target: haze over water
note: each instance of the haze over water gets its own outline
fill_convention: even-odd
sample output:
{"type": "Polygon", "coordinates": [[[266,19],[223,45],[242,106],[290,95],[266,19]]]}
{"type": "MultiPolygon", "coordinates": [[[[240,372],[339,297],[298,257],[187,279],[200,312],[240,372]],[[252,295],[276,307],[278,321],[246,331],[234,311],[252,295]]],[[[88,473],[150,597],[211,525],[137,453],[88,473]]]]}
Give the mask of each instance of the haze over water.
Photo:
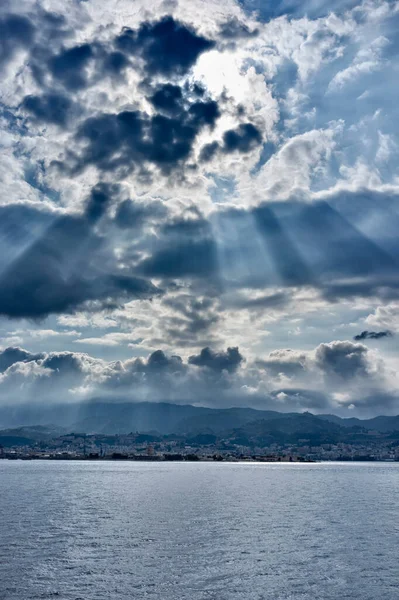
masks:
{"type": "Polygon", "coordinates": [[[60,599],[65,600],[120,600],[130,598],[147,598],[159,600],[275,600],[302,599],[395,600],[398,592],[397,566],[399,490],[399,463],[260,464],[76,462],[42,462],[0,461],[0,600],[60,599]]]}

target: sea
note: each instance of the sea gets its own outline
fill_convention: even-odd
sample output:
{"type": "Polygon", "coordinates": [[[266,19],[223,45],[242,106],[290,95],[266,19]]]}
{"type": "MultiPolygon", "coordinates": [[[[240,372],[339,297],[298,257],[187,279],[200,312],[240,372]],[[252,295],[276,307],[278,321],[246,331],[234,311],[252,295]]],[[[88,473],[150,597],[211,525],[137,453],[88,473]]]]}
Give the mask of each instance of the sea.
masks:
{"type": "Polygon", "coordinates": [[[7,600],[247,600],[399,600],[399,463],[210,463],[50,461],[0,461],[0,600],[7,600]]]}

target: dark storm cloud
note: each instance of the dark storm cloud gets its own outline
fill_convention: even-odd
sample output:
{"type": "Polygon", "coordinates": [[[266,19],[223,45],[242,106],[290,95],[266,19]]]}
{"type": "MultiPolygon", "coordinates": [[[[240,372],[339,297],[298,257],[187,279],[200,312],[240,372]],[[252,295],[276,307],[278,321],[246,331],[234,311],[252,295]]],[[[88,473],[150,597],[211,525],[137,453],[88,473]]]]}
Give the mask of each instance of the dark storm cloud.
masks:
{"type": "Polygon", "coordinates": [[[212,159],[218,151],[227,154],[235,152],[243,153],[247,153],[260,144],[262,140],[262,135],[257,127],[250,123],[246,123],[244,124],[240,124],[237,128],[226,131],[223,135],[223,140],[222,144],[215,141],[205,145],[202,149],[200,155],[200,161],[206,162],[212,159]]]}
{"type": "Polygon", "coordinates": [[[358,341],[365,340],[369,339],[376,340],[388,337],[392,337],[392,332],[388,330],[378,332],[370,331],[364,330],[366,331],[363,331],[359,334],[354,336],[354,340],[358,341]]]}
{"type": "Polygon", "coordinates": [[[31,47],[34,41],[35,29],[30,19],[25,16],[13,14],[8,14],[0,18],[0,68],[8,63],[19,49],[27,49],[31,47]]]}
{"type": "Polygon", "coordinates": [[[214,43],[199,35],[191,28],[175,20],[171,16],[167,16],[156,22],[145,22],[140,25],[139,29],[135,31],[126,27],[116,40],[116,45],[122,51],[135,57],[140,56],[145,62],[145,70],[147,74],[154,75],[158,74],[167,76],[184,75],[195,63],[200,54],[212,48],[214,43]]]}
{"type": "Polygon", "coordinates": [[[69,168],[72,172],[81,171],[89,165],[94,164],[99,170],[112,171],[123,168],[129,171],[149,163],[153,164],[166,174],[188,159],[197,135],[206,126],[212,128],[220,114],[217,103],[211,100],[193,102],[187,106],[181,106],[172,114],[156,114],[152,116],[136,110],[126,110],[117,114],[113,113],[91,117],[81,124],[75,138],[85,144],[81,156],[74,157],[69,168]]]}
{"type": "Polygon", "coordinates": [[[203,348],[199,355],[194,355],[190,356],[188,362],[190,364],[202,367],[207,367],[216,371],[221,371],[225,370],[229,372],[236,371],[244,360],[244,358],[240,353],[238,347],[228,347],[227,351],[217,352],[212,351],[210,348],[203,348]]]}
{"type": "MultiPolygon", "coordinates": [[[[92,228],[104,213],[110,201],[110,196],[115,191],[114,187],[101,184],[94,188],[87,203],[85,215],[79,216],[66,216],[47,218],[47,226],[40,228],[38,235],[33,237],[22,252],[15,253],[13,260],[8,261],[0,276],[0,283],[2,290],[0,297],[0,314],[15,318],[25,317],[40,318],[52,313],[72,312],[90,301],[99,303],[98,308],[115,305],[120,301],[151,296],[159,292],[150,282],[119,268],[100,235],[92,228]]],[[[3,231],[9,232],[12,239],[14,231],[19,236],[20,224],[14,220],[15,210],[3,227],[3,231]]],[[[0,240],[6,252],[13,249],[5,235],[0,240]]],[[[24,226],[28,226],[30,217],[28,212],[24,226]]]]}
{"type": "Polygon", "coordinates": [[[41,96],[33,95],[25,97],[22,104],[22,108],[31,115],[36,120],[39,122],[52,123],[64,127],[67,125],[73,113],[74,103],[68,96],[55,92],[49,92],[41,96]]]}

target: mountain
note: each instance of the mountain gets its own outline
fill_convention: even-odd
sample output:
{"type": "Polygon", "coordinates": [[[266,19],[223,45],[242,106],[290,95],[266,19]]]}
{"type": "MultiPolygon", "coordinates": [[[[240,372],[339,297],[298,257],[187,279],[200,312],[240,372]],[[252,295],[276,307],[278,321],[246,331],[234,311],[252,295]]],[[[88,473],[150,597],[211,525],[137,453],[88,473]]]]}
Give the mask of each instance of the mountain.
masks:
{"type": "Polygon", "coordinates": [[[96,398],[87,402],[49,405],[18,405],[11,407],[0,407],[0,428],[25,426],[34,424],[45,425],[49,423],[54,423],[66,428],[70,431],[86,433],[128,433],[132,431],[151,431],[155,430],[161,433],[170,433],[174,432],[179,422],[184,419],[207,412],[212,409],[196,407],[189,405],[178,405],[170,403],[152,403],[148,402],[136,403],[115,400],[111,401],[96,398]]]}
{"type": "Polygon", "coordinates": [[[385,433],[392,431],[399,431],[399,415],[395,416],[379,416],[368,419],[360,419],[355,417],[347,418],[343,418],[330,414],[324,415],[317,415],[319,419],[325,420],[339,425],[343,427],[354,427],[358,426],[371,431],[377,431],[385,433]]]}
{"type": "Polygon", "coordinates": [[[274,443],[296,443],[301,440],[307,443],[310,442],[313,444],[334,443],[344,438],[347,430],[336,424],[326,420],[322,420],[310,413],[294,413],[285,415],[281,414],[276,418],[265,420],[263,419],[249,423],[242,427],[231,432],[230,439],[236,443],[244,445],[256,445],[260,446],[267,445],[274,443]]]}
{"type": "Polygon", "coordinates": [[[185,418],[179,421],[175,433],[189,434],[203,434],[210,433],[217,434],[224,431],[240,427],[258,419],[272,419],[277,418],[282,414],[275,411],[261,411],[249,408],[231,408],[227,409],[209,409],[201,414],[196,414],[185,418]]]}
{"type": "Polygon", "coordinates": [[[39,426],[24,426],[11,429],[7,429],[0,431],[0,445],[4,447],[19,445],[30,445],[40,441],[44,441],[58,437],[65,433],[65,429],[61,427],[52,425],[46,426],[37,425],[39,426]]]}
{"type": "Polygon", "coordinates": [[[370,419],[343,418],[333,415],[314,415],[310,413],[286,413],[248,408],[232,408],[216,409],[164,402],[157,403],[145,402],[137,403],[127,402],[123,399],[108,400],[95,398],[89,401],[75,404],[31,405],[15,405],[11,407],[0,406],[0,429],[21,428],[15,435],[32,439],[33,431],[25,429],[34,424],[36,433],[41,429],[37,426],[47,426],[51,423],[70,432],[116,434],[135,432],[157,432],[163,435],[169,434],[192,435],[218,435],[223,432],[235,431],[245,436],[248,427],[253,428],[253,435],[258,435],[257,428],[261,428],[259,435],[272,435],[288,436],[293,432],[323,436],[321,432],[330,432],[348,429],[354,432],[360,429],[381,432],[399,431],[399,416],[381,416],[370,419]]]}

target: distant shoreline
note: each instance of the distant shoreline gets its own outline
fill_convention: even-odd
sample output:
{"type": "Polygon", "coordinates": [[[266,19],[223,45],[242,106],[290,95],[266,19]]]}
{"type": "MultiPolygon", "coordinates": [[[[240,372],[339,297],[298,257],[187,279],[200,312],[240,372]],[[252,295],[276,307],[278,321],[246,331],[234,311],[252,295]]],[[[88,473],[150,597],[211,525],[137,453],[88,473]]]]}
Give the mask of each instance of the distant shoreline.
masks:
{"type": "Polygon", "coordinates": [[[205,459],[200,459],[195,461],[182,459],[178,460],[152,459],[147,457],[142,459],[129,458],[125,459],[115,458],[102,458],[98,459],[88,458],[47,458],[43,457],[27,458],[17,457],[19,458],[0,457],[0,460],[11,462],[30,462],[34,461],[53,462],[63,462],[67,463],[72,462],[93,463],[106,462],[139,463],[172,463],[179,464],[183,463],[188,464],[203,463],[222,464],[220,463],[231,464],[262,464],[285,465],[289,464],[293,465],[306,464],[330,464],[334,463],[347,464],[368,464],[372,463],[385,464],[398,464],[398,460],[371,459],[365,460],[311,460],[295,461],[283,460],[279,461],[265,460],[225,459],[221,460],[205,459]]]}
{"type": "Polygon", "coordinates": [[[120,457],[116,458],[110,457],[100,457],[96,458],[92,457],[44,457],[34,456],[30,457],[18,456],[14,457],[6,456],[0,456],[0,460],[17,461],[33,461],[68,462],[74,461],[85,462],[130,462],[183,463],[222,463],[256,463],[279,464],[306,464],[322,462],[313,460],[291,460],[283,458],[279,460],[256,459],[252,458],[248,459],[222,458],[215,459],[211,458],[188,459],[183,457],[178,459],[171,458],[144,456],[146,457],[120,457]]]}

